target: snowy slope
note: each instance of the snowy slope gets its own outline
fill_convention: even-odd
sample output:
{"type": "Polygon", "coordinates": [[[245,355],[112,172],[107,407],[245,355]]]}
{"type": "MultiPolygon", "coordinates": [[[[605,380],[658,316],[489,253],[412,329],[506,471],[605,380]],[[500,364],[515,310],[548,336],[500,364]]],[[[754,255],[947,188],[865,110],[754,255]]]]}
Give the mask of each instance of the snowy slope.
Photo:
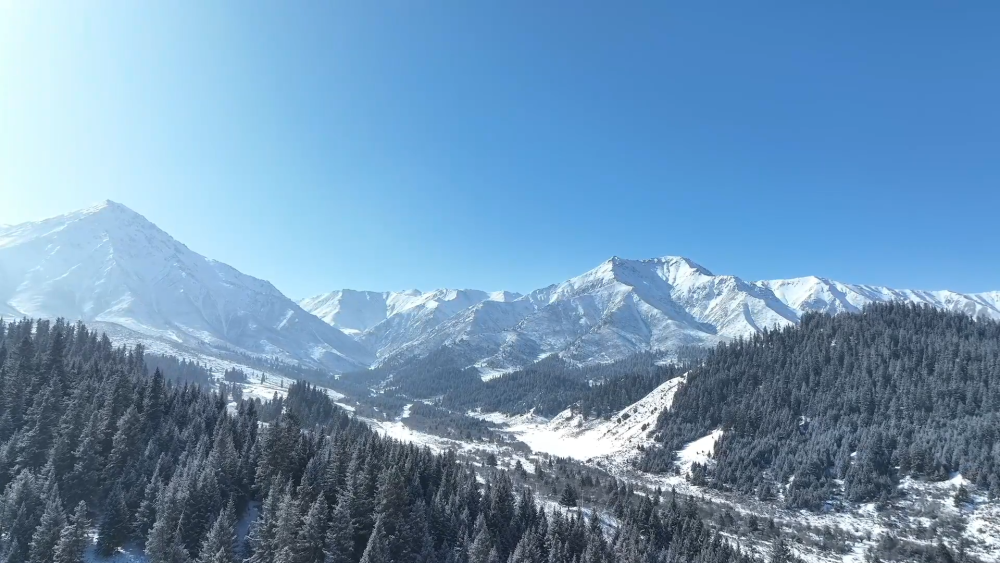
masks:
{"type": "Polygon", "coordinates": [[[374,357],[362,344],[309,314],[267,282],[241,273],[228,265],[198,255],[132,210],[110,201],[94,207],[47,220],[0,229],[0,303],[3,311],[35,317],[62,317],[119,326],[132,333],[180,347],[273,356],[289,361],[300,361],[338,371],[367,366],[374,357]]]}
{"type": "Polygon", "coordinates": [[[674,395],[680,384],[684,382],[684,376],[665,381],[645,397],[606,420],[599,418],[588,420],[568,409],[548,420],[530,415],[511,417],[496,413],[484,414],[472,412],[472,416],[503,425],[506,430],[537,452],[543,452],[562,457],[569,457],[583,461],[599,458],[630,458],[639,452],[639,448],[650,444],[649,432],[653,429],[660,414],[671,407],[674,395]]]}

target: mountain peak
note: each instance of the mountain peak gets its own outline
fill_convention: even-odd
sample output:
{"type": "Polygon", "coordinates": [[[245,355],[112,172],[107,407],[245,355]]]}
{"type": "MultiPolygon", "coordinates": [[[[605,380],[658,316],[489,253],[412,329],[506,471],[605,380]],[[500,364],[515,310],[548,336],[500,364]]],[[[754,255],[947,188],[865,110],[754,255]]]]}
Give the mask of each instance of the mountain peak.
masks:
{"type": "Polygon", "coordinates": [[[715,276],[712,272],[690,259],[680,256],[666,256],[639,260],[627,259],[617,256],[613,256],[595,268],[573,280],[577,280],[576,284],[597,282],[602,283],[616,281],[632,285],[638,272],[656,272],[657,276],[672,283],[678,280],[715,276]]]}
{"type": "Polygon", "coordinates": [[[302,310],[270,284],[194,252],[136,212],[119,203],[107,200],[91,207],[49,219],[19,225],[0,233],[0,304],[0,312],[12,311],[31,317],[76,319],[114,324],[129,334],[172,348],[224,351],[266,356],[336,370],[354,370],[369,364],[374,356],[355,340],[302,310]]]}
{"type": "Polygon", "coordinates": [[[163,238],[171,238],[143,215],[120,203],[110,200],[105,200],[97,204],[62,215],[36,222],[26,223],[20,226],[31,230],[42,227],[68,228],[75,225],[76,228],[85,228],[107,233],[117,233],[141,231],[146,232],[159,232],[163,238]]]}
{"type": "Polygon", "coordinates": [[[80,210],[76,213],[85,214],[92,214],[104,211],[115,211],[126,210],[131,212],[135,212],[119,203],[109,199],[105,199],[105,200],[80,210]]]}
{"type": "Polygon", "coordinates": [[[668,255],[654,258],[640,259],[629,259],[615,255],[604,261],[596,270],[612,268],[618,266],[630,264],[663,265],[694,270],[704,275],[712,276],[715,275],[705,267],[690,259],[682,256],[668,255]]]}
{"type": "Polygon", "coordinates": [[[681,256],[664,256],[662,257],[643,261],[668,265],[677,268],[681,268],[693,271],[706,276],[714,276],[714,274],[706,268],[698,263],[688,258],[681,256]]]}

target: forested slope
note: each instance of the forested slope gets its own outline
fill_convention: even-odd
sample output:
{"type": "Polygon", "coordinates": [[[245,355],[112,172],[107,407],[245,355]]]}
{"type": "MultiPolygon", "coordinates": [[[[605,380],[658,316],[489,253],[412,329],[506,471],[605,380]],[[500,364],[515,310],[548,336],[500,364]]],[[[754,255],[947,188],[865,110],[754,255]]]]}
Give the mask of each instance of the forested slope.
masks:
{"type": "Polygon", "coordinates": [[[715,459],[703,474],[708,484],[770,498],[783,491],[788,505],[815,508],[842,493],[850,501],[887,500],[903,475],[942,480],[957,471],[996,498],[1000,493],[1000,323],[915,305],[883,304],[866,307],[861,314],[805,315],[800,326],[774,330],[718,347],[688,378],[688,382],[675,395],[672,409],[660,415],[655,437],[664,447],[649,451],[640,465],[648,471],[670,471],[676,449],[719,428],[724,432],[715,449],[715,459]]]}
{"type": "Polygon", "coordinates": [[[383,392],[378,401],[382,407],[404,404],[413,400],[432,400],[447,409],[460,413],[472,410],[513,414],[531,413],[549,418],[574,405],[587,416],[607,417],[638,401],[662,383],[683,373],[686,365],[703,355],[704,351],[684,349],[681,355],[685,361],[677,364],[662,365],[660,356],[650,353],[640,353],[609,363],[584,366],[573,365],[553,355],[526,367],[483,381],[475,368],[462,367],[461,355],[448,348],[442,348],[425,357],[405,363],[387,365],[374,369],[345,375],[331,384],[335,388],[354,397],[365,397],[373,386],[383,392]]]}
{"type": "Polygon", "coordinates": [[[659,504],[649,497],[629,494],[608,510],[613,525],[606,530],[596,517],[543,512],[529,489],[517,490],[504,472],[484,484],[451,454],[442,456],[380,436],[330,403],[323,392],[298,383],[280,406],[243,401],[233,412],[219,395],[199,386],[171,384],[158,370],[149,375],[140,349],[119,348],[82,326],[26,320],[0,327],[0,562],[77,562],[90,543],[91,526],[96,527],[97,551],[109,555],[125,544],[144,546],[152,563],[212,562],[291,563],[403,562],[514,563],[729,561],[749,560],[702,523],[691,505],[659,504]],[[246,542],[236,541],[235,523],[252,506],[260,506],[246,542]]]}

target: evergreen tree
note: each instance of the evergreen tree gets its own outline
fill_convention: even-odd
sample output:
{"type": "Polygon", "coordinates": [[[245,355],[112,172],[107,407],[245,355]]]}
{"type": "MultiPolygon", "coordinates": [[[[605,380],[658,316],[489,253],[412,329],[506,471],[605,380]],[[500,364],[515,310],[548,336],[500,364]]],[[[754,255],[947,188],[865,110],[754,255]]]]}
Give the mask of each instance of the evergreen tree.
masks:
{"type": "Polygon", "coordinates": [[[406,484],[399,470],[395,466],[383,472],[379,480],[378,502],[377,515],[382,524],[383,532],[388,546],[390,559],[394,561],[400,561],[407,558],[410,550],[410,541],[407,505],[408,505],[406,484]]]}
{"type": "Polygon", "coordinates": [[[122,546],[128,535],[129,530],[128,511],[125,505],[122,491],[120,486],[116,486],[112,490],[105,505],[102,518],[98,530],[97,549],[99,553],[106,556],[110,555],[122,546]]]}
{"type": "Polygon", "coordinates": [[[183,530],[184,483],[185,479],[184,474],[179,472],[174,475],[170,483],[158,497],[155,522],[150,530],[146,543],[146,549],[151,563],[181,563],[187,560],[188,555],[183,536],[178,536],[183,530]]]}
{"type": "Polygon", "coordinates": [[[569,507],[577,507],[578,496],[576,490],[570,483],[566,483],[560,497],[559,502],[562,506],[569,507]]]}
{"type": "Polygon", "coordinates": [[[277,488],[273,488],[266,498],[261,508],[257,518],[253,523],[250,529],[247,540],[248,547],[251,552],[247,563],[269,563],[273,560],[275,553],[275,535],[277,526],[281,492],[277,488]]]}
{"type": "Polygon", "coordinates": [[[59,542],[61,534],[66,523],[61,501],[57,492],[50,495],[40,522],[33,535],[29,547],[29,563],[45,563],[51,560],[56,547],[59,542]]]}
{"type": "Polygon", "coordinates": [[[274,552],[274,563],[295,563],[295,545],[301,520],[298,504],[294,498],[289,484],[286,488],[278,507],[277,520],[274,532],[273,548],[274,552]]]}
{"type": "Polygon", "coordinates": [[[295,542],[294,553],[294,563],[324,563],[326,558],[324,550],[327,525],[328,507],[325,499],[321,494],[312,505],[304,517],[295,542]]]}
{"type": "Polygon", "coordinates": [[[469,563],[489,563],[491,553],[495,553],[484,519],[481,516],[477,523],[475,536],[469,550],[469,563]]]}
{"type": "Polygon", "coordinates": [[[385,532],[380,518],[376,523],[362,556],[360,563],[392,563],[394,560],[390,558],[389,549],[385,532]]]}
{"type": "Polygon", "coordinates": [[[44,484],[29,470],[23,469],[7,487],[0,499],[0,529],[3,533],[0,537],[0,555],[5,555],[8,561],[26,561],[28,557],[29,547],[36,527],[42,516],[46,505],[44,493],[44,484]]]}
{"type": "Polygon", "coordinates": [[[219,514],[208,533],[201,547],[198,563],[232,563],[236,562],[235,549],[236,534],[235,527],[236,521],[234,504],[230,502],[219,514]]]}
{"type": "Polygon", "coordinates": [[[133,524],[133,534],[144,541],[148,535],[156,520],[156,508],[158,500],[159,489],[162,486],[160,482],[160,469],[158,464],[156,469],[146,485],[143,494],[142,499],[136,513],[135,520],[133,524]]]}
{"type": "Polygon", "coordinates": [[[350,498],[346,495],[342,495],[338,501],[330,520],[325,542],[326,546],[327,563],[351,563],[355,560],[354,553],[355,536],[350,511],[350,498]]]}
{"type": "Polygon", "coordinates": [[[90,524],[87,507],[85,501],[80,501],[69,521],[63,528],[60,533],[59,539],[53,551],[53,563],[81,563],[87,542],[87,532],[90,524]]]}

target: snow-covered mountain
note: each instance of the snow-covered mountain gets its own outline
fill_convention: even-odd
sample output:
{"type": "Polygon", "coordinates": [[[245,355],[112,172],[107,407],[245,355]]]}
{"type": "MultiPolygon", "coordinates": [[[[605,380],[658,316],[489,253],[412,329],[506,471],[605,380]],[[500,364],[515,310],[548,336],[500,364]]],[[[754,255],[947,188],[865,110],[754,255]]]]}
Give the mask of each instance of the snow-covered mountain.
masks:
{"type": "Polygon", "coordinates": [[[965,294],[948,291],[917,291],[848,284],[815,277],[753,282],[729,275],[716,275],[685,257],[666,257],[647,260],[630,260],[614,257],[584,274],[514,299],[482,299],[467,308],[436,317],[433,322],[411,323],[412,312],[399,318],[386,308],[386,319],[358,334],[359,339],[377,351],[381,359],[425,355],[444,346],[452,347],[463,359],[487,373],[517,368],[553,353],[582,364],[614,360],[639,351],[654,350],[672,351],[684,346],[709,346],[771,327],[797,323],[804,313],[814,311],[832,313],[859,311],[866,303],[895,300],[924,304],[986,318],[1000,319],[1000,292],[965,294]],[[395,325],[406,326],[406,330],[392,331],[395,325]],[[393,335],[380,341],[383,334],[393,335]]]}
{"type": "Polygon", "coordinates": [[[517,299],[521,295],[503,291],[489,293],[478,290],[439,289],[434,291],[426,292],[411,290],[400,292],[379,292],[347,290],[339,290],[299,301],[300,306],[346,333],[351,334],[381,356],[392,352],[403,346],[428,334],[438,326],[460,312],[487,301],[508,302],[517,299]]]}
{"type": "Polygon", "coordinates": [[[422,356],[446,346],[468,365],[476,365],[486,375],[523,366],[551,354],[581,364],[610,361],[644,350],[675,351],[685,346],[709,346],[770,327],[797,323],[806,311],[833,313],[857,311],[867,303],[894,300],[920,303],[979,317],[1000,319],[1000,292],[965,294],[947,291],[919,291],[850,284],[814,277],[755,282],[728,275],[716,275],[685,257],[666,257],[647,260],[610,259],[584,274],[526,294],[447,289],[428,291],[380,292],[341,290],[293,303],[270,284],[195,253],[138,214],[119,204],[109,203],[43,221],[0,227],[0,316],[62,317],[101,323],[119,339],[145,340],[206,353],[234,352],[277,357],[342,372],[384,362],[422,356]]]}
{"type": "Polygon", "coordinates": [[[227,265],[196,254],[137,213],[120,204],[109,201],[88,209],[45,220],[0,228],[0,314],[73,319],[109,324],[110,331],[204,353],[234,352],[277,357],[338,371],[355,369],[369,365],[375,356],[361,343],[305,311],[268,282],[243,274],[227,265]]]}

